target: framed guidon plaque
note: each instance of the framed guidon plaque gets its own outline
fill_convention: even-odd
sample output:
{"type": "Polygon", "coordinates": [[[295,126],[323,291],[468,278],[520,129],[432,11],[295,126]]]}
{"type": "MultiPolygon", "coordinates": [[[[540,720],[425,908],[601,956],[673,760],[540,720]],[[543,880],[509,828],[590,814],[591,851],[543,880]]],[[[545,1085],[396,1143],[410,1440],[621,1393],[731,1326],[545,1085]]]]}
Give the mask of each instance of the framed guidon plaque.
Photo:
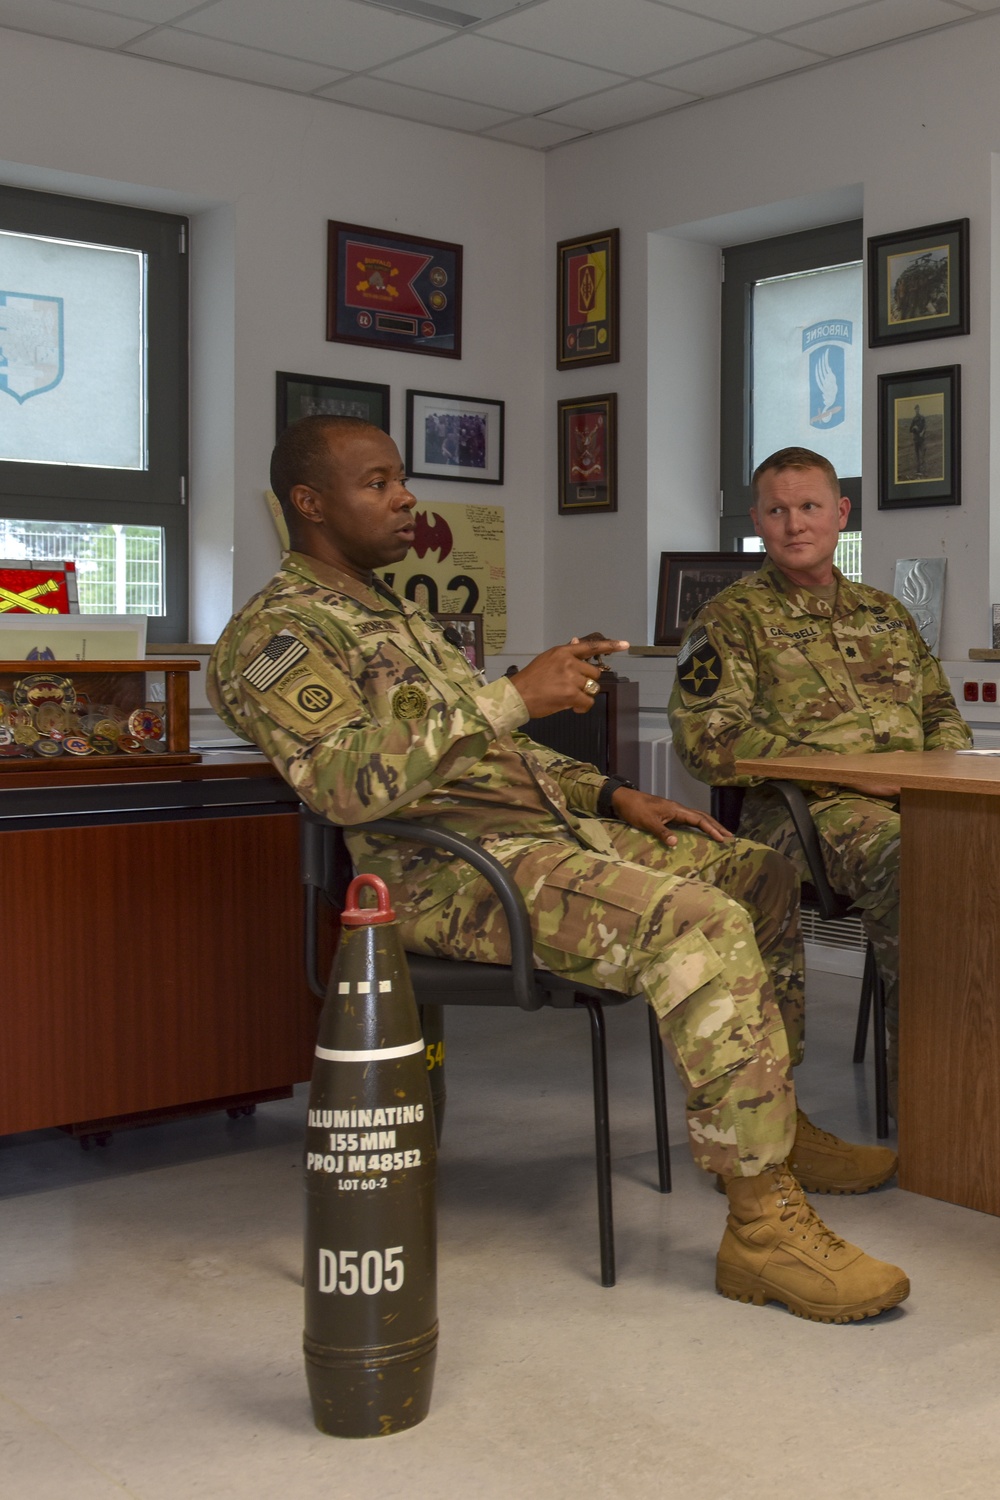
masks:
{"type": "Polygon", "coordinates": [[[462,278],[462,245],[333,221],[328,224],[327,340],[455,358],[461,359],[462,278]]]}
{"type": "Polygon", "coordinates": [[[558,301],[557,368],[563,369],[619,362],[619,229],[611,229],[592,236],[558,242],[557,249],[558,301]]]}

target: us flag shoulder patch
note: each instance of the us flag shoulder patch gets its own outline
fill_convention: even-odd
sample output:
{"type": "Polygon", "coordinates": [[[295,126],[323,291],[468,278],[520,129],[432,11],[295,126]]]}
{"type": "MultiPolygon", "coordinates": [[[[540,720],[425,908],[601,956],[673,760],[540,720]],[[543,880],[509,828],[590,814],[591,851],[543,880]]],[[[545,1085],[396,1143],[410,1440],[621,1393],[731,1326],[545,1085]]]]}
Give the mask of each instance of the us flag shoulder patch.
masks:
{"type": "Polygon", "coordinates": [[[695,652],[699,650],[708,643],[708,633],[704,627],[700,627],[692,632],[677,658],[677,668],[682,667],[695,652]]]}
{"type": "Polygon", "coordinates": [[[261,693],[272,687],[297,663],[308,654],[308,647],[287,631],[282,631],[273,637],[244,669],[242,676],[261,693]]]}

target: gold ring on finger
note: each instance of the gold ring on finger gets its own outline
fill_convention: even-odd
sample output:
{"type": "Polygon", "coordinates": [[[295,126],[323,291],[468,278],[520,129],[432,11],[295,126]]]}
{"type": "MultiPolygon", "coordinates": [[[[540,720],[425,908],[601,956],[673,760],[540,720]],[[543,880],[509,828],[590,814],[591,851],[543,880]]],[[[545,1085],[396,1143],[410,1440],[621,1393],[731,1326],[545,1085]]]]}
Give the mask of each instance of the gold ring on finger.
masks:
{"type": "Polygon", "coordinates": [[[598,682],[592,678],[588,678],[584,685],[584,691],[585,691],[592,696],[596,695],[598,691],[598,682]]]}

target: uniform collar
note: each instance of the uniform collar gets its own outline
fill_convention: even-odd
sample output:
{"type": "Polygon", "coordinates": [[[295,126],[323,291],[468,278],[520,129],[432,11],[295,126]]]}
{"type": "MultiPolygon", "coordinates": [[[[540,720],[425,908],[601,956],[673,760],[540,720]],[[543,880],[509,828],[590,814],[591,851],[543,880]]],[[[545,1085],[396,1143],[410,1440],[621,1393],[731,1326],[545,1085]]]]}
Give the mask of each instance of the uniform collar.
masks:
{"type": "Polygon", "coordinates": [[[316,558],[293,550],[286,555],[281,572],[289,573],[325,588],[346,595],[372,611],[384,612],[390,609],[407,614],[415,612],[415,606],[399,598],[380,579],[374,588],[360,582],[357,578],[332,564],[326,563],[316,558]]]}
{"type": "Polygon", "coordinates": [[[839,586],[836,598],[832,605],[807,589],[798,586],[791,582],[768,557],[759,570],[757,576],[765,580],[779,596],[790,613],[826,619],[836,618],[853,613],[857,608],[865,606],[866,601],[856,586],[834,566],[833,575],[839,586]]]}

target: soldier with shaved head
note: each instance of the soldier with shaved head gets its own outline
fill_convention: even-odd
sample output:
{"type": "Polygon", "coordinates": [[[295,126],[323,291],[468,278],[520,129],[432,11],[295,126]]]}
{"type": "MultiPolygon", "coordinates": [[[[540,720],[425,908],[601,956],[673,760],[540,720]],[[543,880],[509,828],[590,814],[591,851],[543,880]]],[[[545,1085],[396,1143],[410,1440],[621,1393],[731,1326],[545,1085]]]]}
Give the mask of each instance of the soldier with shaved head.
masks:
{"type": "MultiPolygon", "coordinates": [[[[233,618],[216,647],[209,670],[209,697],[233,731],[256,742],[313,811],[349,826],[398,815],[472,836],[508,869],[526,898],[538,963],[587,984],[647,998],[686,1090],[689,1140],[697,1163],[723,1180],[731,1209],[717,1263],[718,1290],[741,1301],[782,1301],[800,1315],[828,1322],[867,1317],[895,1304],[909,1293],[905,1274],[837,1238],[814,1213],[788,1163],[821,1177],[844,1144],[800,1125],[791,1084],[784,1015],[801,1006],[802,966],[797,879],[788,861],[768,848],[733,839],[710,817],[648,794],[529,740],[518,726],[564,709],[587,712],[598,689],[593,655],[625,648],[625,641],[576,639],[543,652],[516,675],[487,684],[429,615],[391,591],[374,571],[403,559],[414,538],[414,499],[395,445],[380,429],[341,418],[306,418],[285,432],[274,451],[271,480],[287,517],[292,549],[275,577],[233,618]]],[[[388,881],[410,950],[487,962],[510,959],[506,926],[492,890],[470,865],[439,850],[362,832],[348,836],[355,863],[388,881]]]]}

